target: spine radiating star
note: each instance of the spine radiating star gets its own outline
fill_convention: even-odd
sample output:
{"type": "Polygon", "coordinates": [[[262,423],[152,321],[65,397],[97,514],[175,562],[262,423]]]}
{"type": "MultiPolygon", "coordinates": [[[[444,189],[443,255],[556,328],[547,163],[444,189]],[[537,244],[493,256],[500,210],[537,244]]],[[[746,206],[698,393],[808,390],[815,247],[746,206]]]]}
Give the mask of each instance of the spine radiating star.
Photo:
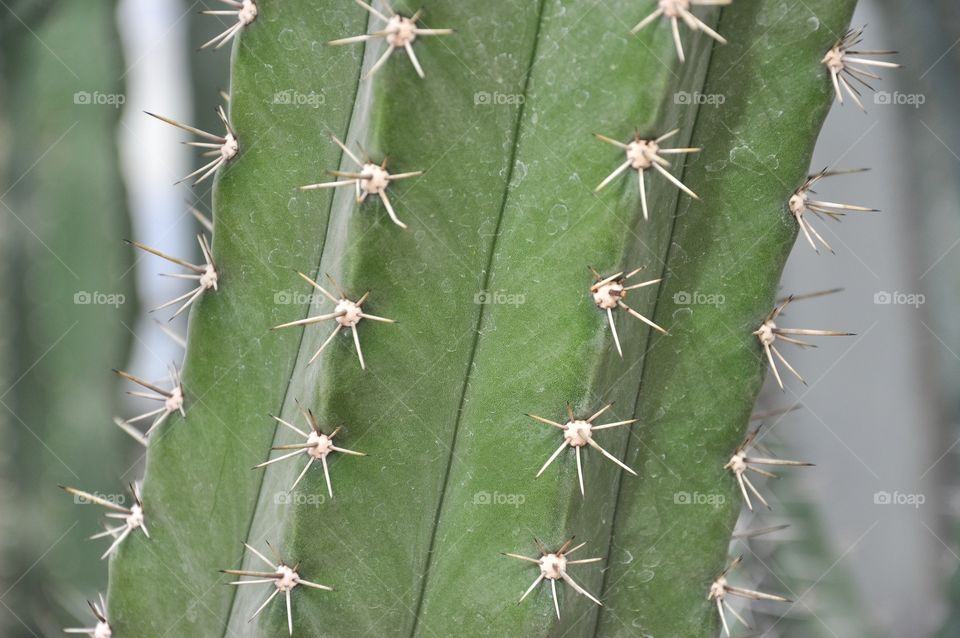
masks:
{"type": "Polygon", "coordinates": [[[725,598],[730,595],[752,600],[765,600],[783,602],[791,602],[788,598],[734,586],[729,584],[726,577],[732,571],[741,563],[743,557],[738,557],[723,571],[711,585],[708,591],[707,599],[715,601],[725,634],[730,637],[730,631],[724,610],[730,611],[745,627],[751,627],[742,616],[736,612],[725,598]]]}
{"type": "Polygon", "coordinates": [[[636,34],[654,21],[661,17],[669,20],[676,50],[680,63],[685,62],[685,56],[679,29],[679,22],[683,21],[692,31],[702,31],[721,44],[727,44],[727,40],[694,15],[690,10],[692,5],[709,6],[723,6],[730,5],[733,0],[658,0],[657,9],[632,28],[631,33],[636,34]]]}
{"type": "Polygon", "coordinates": [[[729,470],[734,474],[742,494],[749,509],[753,512],[753,506],[749,492],[753,493],[765,507],[770,508],[769,504],[751,481],[747,473],[749,471],[768,478],[777,478],[776,474],[756,467],[757,465],[780,466],[803,466],[808,467],[814,465],[806,462],[786,460],[770,457],[748,456],[750,448],[758,446],[756,439],[762,427],[758,427],[752,431],[748,435],[738,447],[724,468],[729,470]]]}
{"type": "Polygon", "coordinates": [[[68,634],[84,634],[92,638],[111,638],[112,634],[112,629],[106,616],[106,605],[102,593],[99,596],[99,603],[88,601],[87,602],[97,622],[95,626],[91,628],[65,628],[63,631],[68,634]]]}
{"type": "Polygon", "coordinates": [[[873,56],[894,55],[897,51],[865,50],[855,50],[851,48],[861,43],[864,27],[860,28],[848,30],[826,54],[821,61],[829,71],[837,102],[844,104],[843,91],[845,91],[864,113],[865,108],[861,100],[861,93],[851,81],[855,81],[870,91],[876,91],[867,81],[878,81],[882,79],[879,75],[869,70],[871,67],[893,69],[898,68],[902,65],[872,58],[873,56]]]}
{"type": "Polygon", "coordinates": [[[522,602],[540,583],[546,579],[550,582],[552,597],[557,618],[561,618],[557,590],[557,581],[561,580],[567,584],[579,594],[586,597],[599,606],[604,606],[598,599],[583,588],[572,579],[567,572],[567,568],[572,565],[585,564],[599,562],[602,558],[595,558],[575,560],[569,560],[569,556],[587,544],[585,542],[570,548],[574,538],[570,537],[556,552],[549,552],[539,540],[534,539],[540,553],[540,558],[533,558],[518,554],[507,553],[503,555],[523,561],[536,564],[540,570],[540,574],[521,597],[517,604],[522,602]]]}
{"type": "Polygon", "coordinates": [[[778,360],[805,385],[806,382],[796,369],[789,363],[779,351],[775,344],[778,339],[782,341],[802,347],[814,347],[816,345],[796,338],[796,336],[854,336],[855,333],[811,329],[782,328],[777,325],[776,320],[790,303],[797,300],[836,292],[836,289],[802,296],[789,296],[775,307],[757,330],[753,333],[758,339],[765,353],[774,376],[780,388],[785,389],[777,365],[778,360]]]}
{"type": "Polygon", "coordinates": [[[661,155],[695,153],[702,149],[693,147],[662,149],[660,143],[676,135],[680,129],[674,129],[655,139],[644,139],[637,135],[629,142],[625,143],[600,134],[593,134],[599,139],[624,151],[627,159],[621,164],[595,188],[593,192],[599,192],[623,172],[631,168],[638,172],[639,189],[644,219],[649,219],[649,215],[644,172],[652,168],[661,174],[675,186],[694,199],[700,198],[668,170],[672,164],[661,155]]]}
{"type": "Polygon", "coordinates": [[[453,29],[431,29],[418,27],[417,23],[423,15],[423,10],[418,10],[412,17],[407,17],[397,14],[387,5],[387,9],[390,15],[386,15],[362,0],[355,0],[357,4],[364,8],[367,12],[386,23],[381,30],[368,34],[343,38],[328,42],[329,45],[342,45],[363,42],[373,39],[382,38],[387,42],[387,49],[368,72],[364,75],[365,79],[373,75],[389,58],[398,49],[403,49],[406,53],[420,78],[425,78],[425,74],[416,55],[413,45],[417,37],[447,35],[454,33],[453,29]]]}
{"type": "Polygon", "coordinates": [[[813,188],[817,182],[824,178],[839,175],[862,172],[868,169],[858,169],[842,171],[830,171],[824,168],[819,173],[809,176],[802,186],[794,193],[788,201],[788,208],[796,220],[807,241],[814,250],[820,253],[815,239],[831,252],[835,252],[829,244],[804,215],[809,212],[821,219],[828,218],[839,222],[841,218],[849,212],[878,212],[878,209],[827,201],[810,199],[810,194],[816,193],[813,188]]]}
{"type": "Polygon", "coordinates": [[[310,428],[310,432],[305,432],[277,416],[273,416],[274,420],[305,438],[305,443],[274,446],[271,450],[294,450],[278,457],[257,465],[254,469],[262,468],[274,463],[289,459],[304,454],[308,459],[307,464],[289,489],[291,493],[303,478],[315,461],[319,460],[322,465],[329,496],[333,498],[333,494],[327,458],[331,453],[336,452],[356,456],[367,456],[363,453],[335,446],[333,441],[343,427],[338,427],[329,435],[322,431],[317,420],[312,411],[304,409],[298,402],[299,409],[310,428]]]}
{"type": "Polygon", "coordinates": [[[146,112],[150,116],[208,141],[205,142],[185,142],[186,145],[206,150],[200,154],[202,158],[213,157],[208,163],[176,182],[177,184],[198,177],[192,184],[196,186],[215,173],[217,169],[233,159],[239,153],[239,145],[237,137],[228,120],[222,106],[217,109],[216,113],[226,129],[225,136],[219,136],[182,123],[172,119],[152,113],[146,112]]]}
{"type": "Polygon", "coordinates": [[[128,395],[162,403],[162,407],[156,409],[126,420],[115,418],[114,423],[145,447],[150,434],[154,431],[172,414],[178,412],[185,417],[184,398],[184,393],[179,373],[176,368],[171,368],[170,373],[171,389],[167,390],[137,377],[126,372],[114,369],[117,375],[144,388],[151,392],[127,391],[128,395]],[[146,431],[141,433],[133,424],[153,417],[152,423],[146,431]]]}
{"type": "Polygon", "coordinates": [[[133,498],[133,504],[128,508],[94,494],[74,488],[61,485],[59,487],[68,493],[74,496],[77,503],[91,502],[111,511],[106,514],[106,518],[123,520],[122,524],[111,527],[107,526],[105,531],[91,536],[91,540],[108,537],[113,537],[113,542],[100,558],[103,559],[113,554],[120,545],[130,534],[139,529],[149,538],[149,533],[145,524],[145,513],[139,490],[136,484],[130,484],[129,488],[133,498]]]}
{"type": "Polygon", "coordinates": [[[219,49],[235,37],[247,26],[255,21],[258,15],[258,7],[255,0],[219,0],[232,8],[228,10],[203,10],[200,14],[215,16],[236,16],[237,21],[224,31],[202,45],[201,48],[210,48],[219,49]]]}
{"type": "Polygon", "coordinates": [[[195,281],[197,286],[186,293],[152,309],[151,312],[159,310],[181,303],[181,305],[170,318],[172,320],[185,311],[200,298],[203,293],[209,290],[218,291],[219,275],[212,254],[212,250],[206,237],[202,234],[197,236],[204,260],[203,264],[193,264],[181,259],[174,257],[136,241],[127,241],[128,244],[191,271],[190,273],[162,273],[162,276],[195,281]]]}
{"type": "Polygon", "coordinates": [[[386,170],[387,162],[386,158],[379,164],[372,162],[365,152],[362,161],[353,153],[336,137],[331,138],[359,168],[360,172],[327,171],[333,176],[343,178],[338,180],[301,186],[300,191],[330,188],[344,186],[353,186],[356,193],[356,202],[361,205],[369,195],[374,195],[379,197],[392,221],[405,230],[408,226],[398,218],[386,191],[392,182],[422,175],[424,171],[418,171],[395,174],[391,174],[386,170]]]}
{"type": "Polygon", "coordinates": [[[611,408],[613,404],[608,404],[586,419],[579,419],[575,417],[570,404],[566,406],[568,417],[568,422],[563,424],[538,416],[530,414],[526,415],[541,423],[560,429],[563,437],[563,442],[560,446],[548,459],[535,476],[539,477],[568,446],[574,448],[576,452],[576,462],[581,495],[585,494],[582,468],[581,449],[585,446],[590,446],[599,452],[608,459],[636,477],[636,472],[602,447],[593,438],[593,433],[598,430],[602,430],[636,423],[639,419],[633,419],[598,425],[594,425],[593,421],[611,408]]]}
{"type": "Polygon", "coordinates": [[[250,619],[251,621],[258,616],[277,595],[284,594],[286,601],[286,607],[289,635],[293,635],[293,626],[291,593],[296,587],[301,585],[307,587],[327,591],[334,591],[331,587],[302,579],[298,572],[299,564],[289,567],[276,550],[268,542],[267,545],[276,557],[276,561],[271,561],[250,545],[243,543],[246,548],[271,568],[272,572],[265,572],[241,570],[222,570],[222,573],[236,576],[253,578],[253,580],[240,580],[227,583],[236,586],[273,583],[274,589],[265,601],[254,613],[250,619]]]}
{"type": "Polygon", "coordinates": [[[623,357],[622,349],[614,320],[613,311],[619,308],[651,327],[664,334],[668,334],[666,330],[632,308],[623,301],[629,291],[660,283],[661,278],[641,282],[627,286],[625,282],[640,272],[644,267],[640,267],[626,274],[619,272],[607,277],[602,277],[595,269],[589,268],[596,282],[590,286],[590,293],[596,306],[606,312],[609,326],[619,355],[623,357]]]}
{"type": "Polygon", "coordinates": [[[346,294],[331,277],[326,275],[337,290],[340,297],[335,297],[316,282],[303,273],[297,272],[299,276],[318,290],[327,298],[336,305],[333,312],[275,326],[272,330],[317,323],[334,319],[337,325],[334,330],[308,362],[313,363],[324,349],[343,328],[349,328],[352,332],[353,338],[361,368],[365,370],[365,363],[361,349],[357,326],[361,320],[366,319],[386,323],[396,323],[394,320],[370,314],[363,311],[362,306],[369,296],[369,291],[357,300],[353,301],[347,298],[346,294]]]}

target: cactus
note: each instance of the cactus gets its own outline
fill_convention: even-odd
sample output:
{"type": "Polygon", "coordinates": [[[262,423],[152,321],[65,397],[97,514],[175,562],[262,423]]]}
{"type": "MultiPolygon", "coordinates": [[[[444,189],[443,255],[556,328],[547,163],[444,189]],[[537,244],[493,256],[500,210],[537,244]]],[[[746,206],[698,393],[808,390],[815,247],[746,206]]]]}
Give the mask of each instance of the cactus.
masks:
{"type": "Polygon", "coordinates": [[[115,635],[432,635],[703,636],[721,628],[717,607],[739,576],[719,580],[740,502],[735,477],[724,468],[742,438],[767,365],[756,332],[776,304],[777,282],[799,228],[786,203],[806,178],[812,147],[835,92],[823,58],[846,30],[854,0],[785,4],[740,2],[718,9],[692,4],[698,21],[645,20],[651,3],[542,0],[491,3],[429,2],[416,25],[441,37],[410,39],[413,24],[395,18],[391,37],[365,39],[396,11],[410,17],[418,7],[399,2],[360,7],[346,0],[261,2],[252,22],[248,3],[225,2],[237,15],[228,118],[240,146],[215,178],[212,253],[219,288],[204,290],[192,309],[183,379],[185,417],[174,413],[150,437],[142,500],[149,537],[137,525],[111,561],[108,613],[115,635]],[[347,187],[304,189],[330,168],[347,187]],[[688,506],[688,495],[709,495],[715,507],[688,506]],[[223,587],[252,576],[260,586],[223,587]]]}

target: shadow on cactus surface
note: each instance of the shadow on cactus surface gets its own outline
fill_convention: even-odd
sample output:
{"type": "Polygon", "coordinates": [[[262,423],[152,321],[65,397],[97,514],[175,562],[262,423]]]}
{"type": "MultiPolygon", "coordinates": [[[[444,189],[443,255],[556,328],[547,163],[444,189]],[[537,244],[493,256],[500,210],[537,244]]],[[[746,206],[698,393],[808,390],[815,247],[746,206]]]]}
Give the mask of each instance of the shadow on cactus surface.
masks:
{"type": "MultiPolygon", "coordinates": [[[[630,33],[656,6],[631,0],[504,0],[495,3],[425,2],[417,26],[456,32],[419,38],[378,65],[387,48],[410,37],[402,20],[388,37],[329,47],[327,42],[380,30],[393,10],[408,17],[420,7],[398,2],[367,9],[347,0],[263,2],[251,20],[249,2],[239,3],[230,82],[229,120],[240,150],[216,175],[212,246],[219,287],[203,293],[192,310],[183,375],[186,417],[172,414],[150,438],[142,497],[150,538],[132,533],[110,564],[108,614],[115,636],[271,636],[291,633],[303,636],[704,636],[721,631],[720,616],[707,591],[730,561],[726,551],[741,505],[737,483],[724,467],[743,437],[767,364],[754,334],[775,304],[780,273],[798,233],[786,201],[804,183],[816,136],[835,95],[822,57],[846,33],[854,1],[691,3],[701,28],[678,22],[686,62],[679,62],[668,13],[630,33]],[[626,284],[663,280],[628,292],[628,306],[668,332],[660,334],[619,306],[612,311],[623,355],[618,354],[605,311],[594,304],[590,266],[603,276],[645,268],[626,284]],[[300,186],[354,176],[358,168],[332,137],[395,174],[425,172],[385,186],[403,229],[392,222],[368,172],[356,186],[302,191],[300,186]],[[541,568],[503,555],[553,553],[574,535],[578,549],[566,573],[603,605],[549,577],[517,604],[541,568]],[[537,471],[564,440],[564,432],[525,416],[575,423],[613,403],[595,425],[638,419],[636,423],[595,431],[595,441],[635,476],[577,437],[538,478],[537,471]],[[596,139],[596,133],[624,143],[658,138],[676,129],[660,146],[665,172],[648,163],[639,183],[634,163],[595,194],[594,189],[624,161],[624,151],[596,139]],[[352,319],[340,298],[356,300],[369,291],[362,312],[398,320],[394,325],[352,319]],[[290,587],[290,571],[335,591],[293,586],[291,618],[277,575],[290,587]],[[263,573],[258,585],[230,587],[224,569],[263,573]],[[368,455],[318,454],[338,427],[334,444],[368,455]],[[332,313],[326,321],[275,332],[270,327],[332,313]],[[303,272],[333,294],[331,299],[296,275],[303,272]],[[310,362],[337,324],[347,327],[310,362]],[[710,508],[686,502],[688,495],[711,496],[710,508]],[[703,28],[716,29],[729,43],[716,43],[703,28]],[[291,492],[312,453],[318,458],[291,492]],[[284,452],[290,459],[251,469],[284,452]],[[251,619],[275,590],[282,593],[251,619]],[[650,212],[644,220],[640,183],[650,212]]],[[[746,631],[727,613],[731,629],[746,631]]]]}

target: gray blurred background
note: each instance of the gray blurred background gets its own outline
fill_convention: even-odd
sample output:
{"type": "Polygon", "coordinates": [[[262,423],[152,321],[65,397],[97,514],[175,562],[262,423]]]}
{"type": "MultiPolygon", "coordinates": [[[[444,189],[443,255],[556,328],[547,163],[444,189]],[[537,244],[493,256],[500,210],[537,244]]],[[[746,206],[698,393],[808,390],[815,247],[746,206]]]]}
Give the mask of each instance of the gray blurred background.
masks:
{"type": "MultiPolygon", "coordinates": [[[[160,379],[182,357],[180,321],[161,331],[146,311],[178,292],[176,283],[156,276],[162,265],[126,251],[120,238],[144,239],[170,254],[195,255],[198,224],[187,207],[209,212],[209,182],[196,189],[171,184],[191,170],[195,159],[173,131],[142,114],[149,109],[216,132],[214,110],[228,86],[228,50],[196,52],[197,45],[225,28],[225,23],[197,14],[204,2],[0,0],[0,269],[6,300],[0,311],[0,636],[59,636],[63,626],[88,622],[83,602],[105,588],[106,565],[84,538],[98,525],[99,512],[77,506],[52,486],[64,482],[115,495],[139,475],[143,451],[110,423],[112,417],[139,413],[109,370],[119,366],[147,379],[160,379]]],[[[861,0],[853,25],[869,24],[863,48],[899,50],[904,69],[886,72],[864,115],[853,104],[833,107],[810,168],[871,168],[867,173],[831,178],[817,187],[823,199],[881,208],[881,213],[848,215],[842,224],[817,224],[837,254],[815,254],[801,237],[787,266],[783,294],[843,287],[839,294],[795,304],[789,311],[790,325],[854,331],[853,339],[822,340],[818,349],[789,354],[810,385],[765,389],[758,410],[802,404],[802,409],[772,419],[768,444],[785,457],[813,461],[817,468],[789,473],[771,487],[775,510],[790,528],[748,542],[761,561],[751,577],[795,598],[784,618],[755,615],[758,636],[960,636],[960,529],[957,525],[958,382],[960,378],[960,122],[956,114],[960,71],[960,14],[954,0],[861,0]]]]}

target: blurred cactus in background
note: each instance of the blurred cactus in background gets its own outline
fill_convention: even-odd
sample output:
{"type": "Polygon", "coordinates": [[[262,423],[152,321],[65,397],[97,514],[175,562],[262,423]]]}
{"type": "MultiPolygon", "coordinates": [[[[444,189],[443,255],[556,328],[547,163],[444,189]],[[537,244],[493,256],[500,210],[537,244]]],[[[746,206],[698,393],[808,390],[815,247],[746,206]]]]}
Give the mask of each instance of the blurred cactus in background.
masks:
{"type": "Polygon", "coordinates": [[[117,239],[130,233],[116,144],[116,128],[125,98],[121,79],[124,69],[115,20],[115,2],[101,1],[20,3],[3,13],[1,103],[3,168],[0,191],[4,304],[0,412],[4,511],[17,510],[16,516],[3,515],[0,632],[7,636],[52,635],[90,613],[81,602],[105,586],[106,566],[85,538],[98,529],[100,512],[66,503],[51,484],[80,481],[101,492],[115,492],[135,475],[125,473],[134,462],[126,436],[110,423],[119,403],[119,385],[108,370],[126,360],[136,305],[131,251],[117,239]],[[55,45],[57,54],[51,55],[47,43],[55,45]]]}

